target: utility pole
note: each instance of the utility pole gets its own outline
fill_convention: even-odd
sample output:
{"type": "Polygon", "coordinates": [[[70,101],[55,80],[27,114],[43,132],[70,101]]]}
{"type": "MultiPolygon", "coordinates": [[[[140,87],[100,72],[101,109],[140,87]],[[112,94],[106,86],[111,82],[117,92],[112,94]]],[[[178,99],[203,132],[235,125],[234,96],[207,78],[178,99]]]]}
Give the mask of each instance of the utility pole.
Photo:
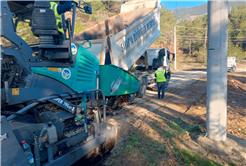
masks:
{"type": "Polygon", "coordinates": [[[206,49],[207,39],[207,28],[205,31],[204,41],[205,39],[204,44],[204,51],[206,49]]]}
{"type": "Polygon", "coordinates": [[[176,25],[174,25],[174,51],[175,57],[174,66],[174,70],[176,70],[176,61],[177,57],[176,50],[176,25]]]}
{"type": "MultiPolygon", "coordinates": [[[[204,51],[205,53],[207,42],[207,29],[205,30],[205,34],[204,39],[205,37],[204,46],[204,51]]],[[[205,62],[205,57],[204,59],[205,55],[203,55],[203,62],[205,62]]]]}
{"type": "Polygon", "coordinates": [[[226,141],[227,111],[227,67],[228,45],[228,1],[218,0],[216,1],[208,1],[208,37],[209,43],[208,47],[207,70],[207,120],[206,125],[208,138],[219,141],[226,141]]]}
{"type": "Polygon", "coordinates": [[[189,54],[191,57],[191,34],[190,32],[190,36],[189,49],[189,54]]]}

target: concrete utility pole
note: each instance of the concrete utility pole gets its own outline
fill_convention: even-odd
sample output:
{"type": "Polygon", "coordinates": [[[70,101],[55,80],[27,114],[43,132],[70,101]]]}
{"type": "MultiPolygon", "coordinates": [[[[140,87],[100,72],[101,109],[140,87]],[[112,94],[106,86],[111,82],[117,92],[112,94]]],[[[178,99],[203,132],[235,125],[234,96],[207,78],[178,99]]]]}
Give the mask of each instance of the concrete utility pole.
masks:
{"type": "Polygon", "coordinates": [[[174,66],[174,70],[176,70],[176,61],[177,57],[176,52],[176,25],[174,25],[174,53],[176,57],[175,56],[174,66]]]}
{"type": "Polygon", "coordinates": [[[208,47],[207,70],[207,123],[206,123],[208,138],[215,140],[222,141],[226,140],[227,110],[227,67],[228,45],[228,1],[219,0],[215,1],[208,1],[208,39],[209,43],[208,47]]]}

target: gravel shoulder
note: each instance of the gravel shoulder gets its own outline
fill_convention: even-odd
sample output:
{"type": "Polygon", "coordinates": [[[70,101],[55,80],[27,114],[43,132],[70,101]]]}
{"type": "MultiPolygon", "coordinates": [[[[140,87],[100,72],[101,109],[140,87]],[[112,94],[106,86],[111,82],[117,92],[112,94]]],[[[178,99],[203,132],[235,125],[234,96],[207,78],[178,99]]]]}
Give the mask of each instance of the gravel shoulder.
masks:
{"type": "MultiPolygon", "coordinates": [[[[144,98],[136,98],[133,103],[125,103],[122,105],[118,105],[112,116],[108,116],[108,122],[118,127],[117,138],[117,144],[107,159],[102,163],[105,165],[234,165],[246,165],[246,108],[245,102],[246,90],[246,73],[239,70],[232,73],[228,73],[228,110],[227,129],[228,137],[232,138],[238,142],[238,146],[231,151],[224,153],[211,150],[199,144],[197,140],[200,135],[205,135],[206,131],[206,71],[203,69],[197,71],[193,70],[174,72],[172,78],[170,86],[166,90],[164,101],[157,99],[157,93],[154,89],[148,90],[144,98]]],[[[244,65],[238,67],[243,69],[244,65]]]]}

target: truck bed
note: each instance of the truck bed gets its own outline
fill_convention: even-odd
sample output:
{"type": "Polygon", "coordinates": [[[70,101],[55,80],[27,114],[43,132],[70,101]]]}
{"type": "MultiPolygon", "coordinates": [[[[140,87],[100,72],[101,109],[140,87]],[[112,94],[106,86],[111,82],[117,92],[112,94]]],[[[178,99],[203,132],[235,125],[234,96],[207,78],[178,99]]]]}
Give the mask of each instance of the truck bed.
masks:
{"type": "Polygon", "coordinates": [[[94,26],[79,33],[74,36],[74,40],[76,41],[91,40],[100,39],[104,39],[110,34],[114,34],[114,35],[125,29],[135,22],[143,17],[152,11],[153,11],[153,8],[151,8],[146,9],[137,9],[137,10],[125,13],[126,12],[120,13],[98,24],[94,25],[94,26]]]}
{"type": "Polygon", "coordinates": [[[129,70],[133,65],[155,41],[161,34],[160,29],[160,8],[159,1],[153,0],[155,1],[135,1],[127,2],[121,6],[121,13],[118,14],[84,31],[79,33],[74,36],[74,40],[79,43],[81,43],[86,40],[90,40],[92,44],[91,48],[87,49],[94,54],[100,61],[100,65],[111,64],[121,67],[125,70],[129,70]]]}

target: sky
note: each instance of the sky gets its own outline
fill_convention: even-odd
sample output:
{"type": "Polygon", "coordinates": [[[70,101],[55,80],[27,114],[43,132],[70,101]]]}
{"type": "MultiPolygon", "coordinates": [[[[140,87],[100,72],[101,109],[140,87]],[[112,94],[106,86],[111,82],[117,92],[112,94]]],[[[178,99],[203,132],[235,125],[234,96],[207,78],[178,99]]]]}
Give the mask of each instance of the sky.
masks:
{"type": "Polygon", "coordinates": [[[162,4],[166,6],[170,9],[174,9],[178,7],[191,7],[199,5],[206,3],[208,2],[206,1],[201,1],[203,0],[197,1],[182,1],[168,0],[170,1],[164,0],[164,1],[162,0],[161,3],[162,4]]]}

